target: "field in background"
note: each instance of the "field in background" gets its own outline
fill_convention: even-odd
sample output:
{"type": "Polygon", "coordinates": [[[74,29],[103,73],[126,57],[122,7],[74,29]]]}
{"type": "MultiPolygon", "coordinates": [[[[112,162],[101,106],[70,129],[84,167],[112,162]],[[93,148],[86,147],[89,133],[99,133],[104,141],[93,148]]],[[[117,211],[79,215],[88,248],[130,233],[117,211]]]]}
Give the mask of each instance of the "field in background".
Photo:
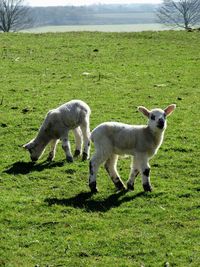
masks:
{"type": "Polygon", "coordinates": [[[120,4],[122,5],[97,5],[74,7],[75,6],[55,7],[36,7],[31,9],[31,15],[34,19],[34,25],[40,26],[47,25],[104,25],[123,24],[154,23],[157,21],[156,12],[158,5],[139,5],[141,4],[126,5],[120,4]]]}
{"type": "MultiPolygon", "coordinates": [[[[199,47],[200,39],[199,33],[175,32],[159,32],[127,33],[101,33],[81,32],[38,34],[1,34],[0,51],[0,84],[0,202],[0,227],[1,231],[0,252],[0,266],[12,267],[43,266],[113,266],[149,267],[156,266],[198,267],[200,262],[199,239],[199,196],[200,186],[199,177],[200,169],[199,160],[200,156],[199,147],[200,53],[199,47]],[[171,103],[177,103],[177,109],[169,119],[164,142],[158,153],[151,162],[151,179],[154,190],[152,193],[143,193],[140,176],[136,182],[135,191],[124,194],[116,193],[113,184],[102,167],[97,181],[100,192],[91,197],[87,183],[88,175],[88,162],[82,162],[79,158],[72,164],[66,164],[64,154],[59,144],[54,163],[49,164],[46,160],[48,149],[36,165],[32,166],[27,152],[23,150],[22,145],[34,137],[48,110],[74,98],[82,99],[90,105],[92,111],[91,122],[91,129],[103,121],[118,121],[135,124],[143,124],[147,121],[137,110],[137,105],[143,105],[149,108],[166,106],[171,103]]],[[[118,169],[124,182],[129,178],[130,158],[120,158],[118,169]]],[[[74,141],[71,135],[72,148],[74,149],[74,141]]]]}
{"type": "Polygon", "coordinates": [[[82,31],[87,31],[108,32],[131,32],[152,31],[158,31],[169,30],[170,28],[157,23],[158,24],[154,23],[155,24],[125,24],[105,25],[88,25],[60,26],[46,26],[23,30],[22,32],[31,33],[38,33],[57,32],[61,32],[82,31]]]}

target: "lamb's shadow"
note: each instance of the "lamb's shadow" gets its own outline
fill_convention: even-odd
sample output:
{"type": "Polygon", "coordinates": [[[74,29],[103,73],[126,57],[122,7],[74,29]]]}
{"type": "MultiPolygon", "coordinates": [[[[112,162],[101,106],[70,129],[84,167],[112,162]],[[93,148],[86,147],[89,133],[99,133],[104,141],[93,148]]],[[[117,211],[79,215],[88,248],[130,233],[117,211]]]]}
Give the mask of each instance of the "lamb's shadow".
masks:
{"type": "Polygon", "coordinates": [[[50,206],[57,204],[55,205],[71,206],[71,207],[83,209],[88,212],[105,212],[113,208],[119,207],[122,203],[131,201],[139,197],[143,197],[147,196],[147,193],[143,192],[138,193],[134,195],[128,196],[127,197],[126,192],[121,192],[110,195],[108,198],[101,200],[95,200],[90,197],[92,197],[92,193],[88,192],[81,192],[83,193],[79,193],[79,194],[67,199],[66,198],[62,199],[54,198],[49,198],[45,199],[45,202],[50,206]]]}
{"type": "Polygon", "coordinates": [[[13,175],[20,174],[27,174],[33,171],[37,171],[39,172],[44,170],[45,169],[49,169],[57,167],[62,167],[65,163],[64,159],[63,161],[56,162],[52,162],[46,161],[39,163],[35,164],[31,162],[27,162],[19,161],[14,163],[10,166],[4,172],[8,174],[15,174],[13,175]]]}

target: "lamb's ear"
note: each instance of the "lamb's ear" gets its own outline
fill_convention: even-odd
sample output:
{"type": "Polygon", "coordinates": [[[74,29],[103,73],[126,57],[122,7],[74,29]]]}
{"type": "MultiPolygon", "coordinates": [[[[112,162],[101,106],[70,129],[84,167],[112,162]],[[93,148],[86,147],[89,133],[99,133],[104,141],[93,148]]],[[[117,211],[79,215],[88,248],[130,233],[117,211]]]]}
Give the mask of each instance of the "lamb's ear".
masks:
{"type": "Polygon", "coordinates": [[[138,111],[142,112],[143,114],[149,118],[150,112],[148,109],[142,106],[139,106],[138,109],[138,111]]]}
{"type": "Polygon", "coordinates": [[[170,105],[164,109],[164,111],[166,115],[167,116],[168,116],[175,110],[176,106],[175,104],[172,104],[170,105]]]}

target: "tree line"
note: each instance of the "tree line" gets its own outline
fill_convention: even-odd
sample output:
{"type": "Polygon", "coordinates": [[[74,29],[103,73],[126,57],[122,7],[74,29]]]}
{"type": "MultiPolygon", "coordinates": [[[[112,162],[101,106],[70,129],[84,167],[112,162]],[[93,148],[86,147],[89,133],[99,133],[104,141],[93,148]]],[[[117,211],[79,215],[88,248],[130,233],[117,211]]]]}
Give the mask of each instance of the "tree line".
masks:
{"type": "Polygon", "coordinates": [[[177,1],[169,0],[164,0],[160,5],[144,4],[101,5],[83,6],[77,7],[73,6],[57,7],[30,7],[26,6],[24,0],[0,0],[0,31],[5,32],[22,30],[20,29],[35,27],[49,25],[73,25],[122,24],[151,23],[159,22],[171,26],[176,26],[188,29],[200,23],[200,0],[181,0],[177,1]]]}

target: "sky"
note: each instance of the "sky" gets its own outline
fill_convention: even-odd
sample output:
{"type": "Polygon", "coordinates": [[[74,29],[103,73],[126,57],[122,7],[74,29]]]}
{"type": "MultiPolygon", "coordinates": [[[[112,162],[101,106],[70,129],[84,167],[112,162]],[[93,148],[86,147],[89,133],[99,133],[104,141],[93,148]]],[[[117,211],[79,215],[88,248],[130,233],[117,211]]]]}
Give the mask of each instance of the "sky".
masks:
{"type": "Polygon", "coordinates": [[[140,3],[151,3],[156,4],[161,2],[161,0],[26,0],[25,2],[29,4],[31,6],[59,6],[70,5],[77,6],[81,5],[100,4],[121,4],[140,3]]]}

